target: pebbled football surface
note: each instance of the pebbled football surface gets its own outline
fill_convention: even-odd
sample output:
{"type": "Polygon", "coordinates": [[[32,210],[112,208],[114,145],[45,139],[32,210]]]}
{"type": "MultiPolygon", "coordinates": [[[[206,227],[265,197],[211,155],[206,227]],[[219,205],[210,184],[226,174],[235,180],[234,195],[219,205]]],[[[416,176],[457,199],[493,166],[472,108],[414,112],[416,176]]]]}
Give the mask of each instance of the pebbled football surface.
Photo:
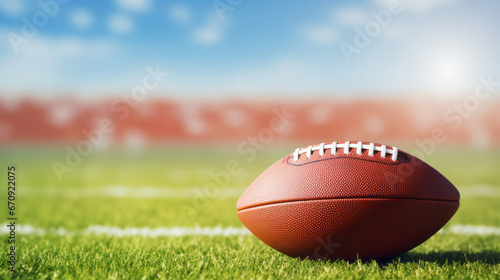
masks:
{"type": "MultiPolygon", "coordinates": [[[[458,191],[446,178],[433,168],[417,158],[403,151],[398,151],[394,157],[373,149],[381,144],[350,142],[339,148],[333,149],[322,149],[302,153],[298,156],[291,154],[278,161],[266,170],[250,185],[237,202],[238,217],[245,226],[262,241],[277,250],[292,257],[354,260],[358,258],[365,259],[394,257],[411,249],[425,241],[445,225],[458,209],[460,196],[458,191]]],[[[393,151],[393,147],[387,146],[388,151],[393,151]]]]}

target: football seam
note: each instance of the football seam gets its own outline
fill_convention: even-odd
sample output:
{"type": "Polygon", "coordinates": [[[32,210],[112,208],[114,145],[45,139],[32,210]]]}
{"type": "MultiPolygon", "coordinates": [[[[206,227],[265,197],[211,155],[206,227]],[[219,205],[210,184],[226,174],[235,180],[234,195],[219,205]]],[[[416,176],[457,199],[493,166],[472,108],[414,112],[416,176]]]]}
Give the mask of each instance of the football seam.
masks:
{"type": "Polygon", "coordinates": [[[370,200],[374,199],[397,200],[414,200],[434,202],[450,202],[459,203],[459,200],[441,199],[414,198],[405,198],[383,197],[342,197],[340,198],[321,198],[305,199],[285,201],[266,203],[250,206],[244,207],[237,209],[238,213],[240,211],[252,209],[265,206],[276,205],[287,203],[307,202],[309,201],[332,200],[336,200],[357,199],[370,200]]]}
{"type": "Polygon", "coordinates": [[[365,159],[363,158],[357,158],[349,156],[338,156],[310,161],[303,163],[298,164],[300,163],[295,164],[290,162],[290,158],[294,157],[292,156],[294,155],[288,155],[288,157],[286,157],[286,164],[296,166],[301,166],[307,164],[329,160],[341,159],[345,158],[370,162],[378,163],[388,165],[398,165],[404,163],[410,162],[411,158],[405,153],[400,153],[404,155],[404,161],[402,161],[394,163],[381,162],[381,161],[365,159]]]}

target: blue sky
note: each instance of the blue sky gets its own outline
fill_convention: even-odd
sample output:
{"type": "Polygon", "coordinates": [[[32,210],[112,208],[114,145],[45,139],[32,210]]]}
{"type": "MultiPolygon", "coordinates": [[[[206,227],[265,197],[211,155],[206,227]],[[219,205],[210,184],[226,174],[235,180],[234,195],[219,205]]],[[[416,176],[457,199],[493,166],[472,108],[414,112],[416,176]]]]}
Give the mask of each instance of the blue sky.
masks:
{"type": "Polygon", "coordinates": [[[159,66],[171,75],[156,91],[167,96],[181,97],[216,96],[255,96],[280,97],[317,95],[404,94],[415,92],[457,92],[474,88],[479,75],[500,74],[500,32],[499,1],[430,0],[308,1],[186,1],[125,0],[107,1],[68,1],[65,5],[52,0],[44,0],[52,5],[48,13],[36,1],[18,0],[0,0],[0,93],[19,94],[28,91],[39,95],[70,94],[82,96],[99,96],[129,90],[140,83],[146,72],[145,68],[159,66]],[[359,30],[367,35],[367,27],[380,27],[375,29],[366,46],[356,45],[355,37],[359,30]],[[23,35],[24,18],[38,29],[32,38],[23,35]],[[342,44],[356,47],[357,51],[347,59],[342,50],[342,44]],[[50,13],[45,24],[36,24],[36,16],[50,13]],[[16,46],[12,43],[13,34],[27,39],[16,46]],[[391,20],[377,21],[375,14],[388,14],[391,20]],[[397,2],[400,8],[399,12],[391,12],[389,6],[397,2]],[[223,13],[214,7],[214,2],[229,10],[223,13]]]}

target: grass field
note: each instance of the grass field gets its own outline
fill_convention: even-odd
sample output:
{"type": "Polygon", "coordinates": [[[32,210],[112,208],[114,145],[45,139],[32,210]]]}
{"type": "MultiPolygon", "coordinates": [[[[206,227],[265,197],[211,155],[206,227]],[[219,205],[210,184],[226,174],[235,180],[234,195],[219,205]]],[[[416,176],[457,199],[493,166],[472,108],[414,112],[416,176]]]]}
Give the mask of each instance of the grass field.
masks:
{"type": "MultiPolygon", "coordinates": [[[[10,272],[6,261],[8,249],[6,226],[1,231],[1,264],[0,279],[117,279],[312,279],[500,279],[500,150],[477,151],[461,148],[441,150],[425,160],[439,170],[457,186],[462,194],[460,210],[442,231],[410,252],[390,260],[347,263],[343,261],[310,261],[290,258],[272,249],[244,230],[236,215],[235,204],[239,196],[252,180],[272,163],[293,150],[291,146],[262,150],[252,162],[230,149],[177,147],[152,149],[141,153],[124,153],[117,151],[94,154],[83,159],[83,163],[58,181],[51,167],[53,161],[64,161],[64,152],[47,149],[20,149],[0,151],[1,168],[0,177],[5,184],[8,164],[16,164],[18,174],[17,213],[19,227],[16,238],[17,272],[10,272]],[[224,171],[229,160],[240,162],[241,172],[236,176],[231,176],[227,184],[207,192],[205,185],[215,180],[209,174],[224,171]]],[[[7,225],[6,186],[0,193],[1,217],[7,225]]]]}

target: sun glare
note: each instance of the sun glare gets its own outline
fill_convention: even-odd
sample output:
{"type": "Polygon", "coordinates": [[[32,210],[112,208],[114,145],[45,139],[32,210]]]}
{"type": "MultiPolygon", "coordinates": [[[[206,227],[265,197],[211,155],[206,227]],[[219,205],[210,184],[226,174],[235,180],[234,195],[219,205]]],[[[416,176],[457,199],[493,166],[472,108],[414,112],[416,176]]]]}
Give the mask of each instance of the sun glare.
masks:
{"type": "Polygon", "coordinates": [[[466,52],[436,52],[428,63],[429,67],[429,78],[434,86],[444,91],[449,90],[455,91],[458,89],[465,89],[471,86],[470,83],[474,81],[470,80],[473,76],[474,70],[469,60],[466,52]]]}

